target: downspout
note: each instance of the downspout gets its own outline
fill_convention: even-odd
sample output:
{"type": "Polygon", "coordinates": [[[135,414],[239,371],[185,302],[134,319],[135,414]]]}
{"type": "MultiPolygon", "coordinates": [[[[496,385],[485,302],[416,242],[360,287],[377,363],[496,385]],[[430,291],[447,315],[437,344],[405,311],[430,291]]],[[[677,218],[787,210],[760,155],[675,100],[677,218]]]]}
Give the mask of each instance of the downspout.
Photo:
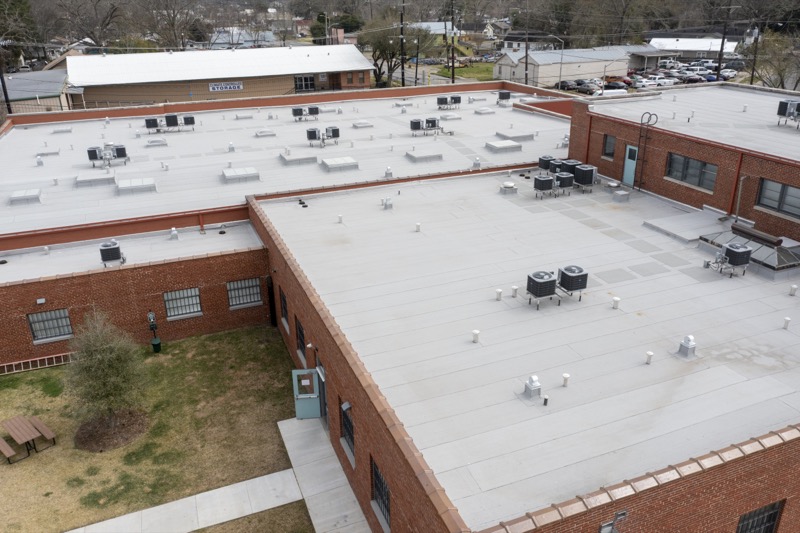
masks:
{"type": "Polygon", "coordinates": [[[592,125],[593,115],[589,111],[587,106],[587,114],[589,119],[588,126],[586,130],[587,131],[586,138],[586,145],[585,154],[583,160],[585,164],[589,164],[588,160],[589,156],[590,141],[591,137],[592,125]]]}
{"type": "Polygon", "coordinates": [[[736,181],[734,189],[733,189],[731,198],[730,205],[728,212],[729,215],[734,213],[734,208],[736,204],[739,194],[739,190],[741,186],[740,175],[741,168],[743,160],[744,153],[740,152],[736,167],[735,176],[735,181],[736,181]]]}

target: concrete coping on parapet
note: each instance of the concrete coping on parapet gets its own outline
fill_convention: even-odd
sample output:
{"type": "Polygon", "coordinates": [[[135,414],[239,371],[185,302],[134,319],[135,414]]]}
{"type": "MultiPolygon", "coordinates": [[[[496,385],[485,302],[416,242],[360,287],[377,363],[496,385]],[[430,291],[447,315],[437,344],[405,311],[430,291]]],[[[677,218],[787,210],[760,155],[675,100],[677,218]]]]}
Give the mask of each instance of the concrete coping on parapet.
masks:
{"type": "Polygon", "coordinates": [[[393,439],[413,470],[423,489],[429,497],[446,528],[452,533],[465,533],[470,531],[452,502],[446,494],[402,423],[372,378],[337,324],[319,295],[310,282],[265,212],[259,204],[259,200],[254,196],[247,196],[247,202],[255,215],[271,235],[276,247],[285,259],[287,268],[291,271],[330,331],[333,339],[343,354],[345,358],[393,439]]]}
{"type": "Polygon", "coordinates": [[[525,533],[534,532],[545,525],[560,521],[576,515],[687,477],[712,470],[717,467],[788,442],[800,438],[800,424],[785,427],[708,453],[652,472],[599,489],[593,492],[531,512],[525,515],[482,530],[477,533],[525,533]]]}

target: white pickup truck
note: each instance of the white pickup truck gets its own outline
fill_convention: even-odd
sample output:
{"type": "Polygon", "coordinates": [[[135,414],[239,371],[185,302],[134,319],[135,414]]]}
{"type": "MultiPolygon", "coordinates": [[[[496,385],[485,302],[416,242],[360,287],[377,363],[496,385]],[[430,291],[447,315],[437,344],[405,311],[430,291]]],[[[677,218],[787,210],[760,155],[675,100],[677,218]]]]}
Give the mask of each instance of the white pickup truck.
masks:
{"type": "Polygon", "coordinates": [[[662,87],[663,86],[673,86],[677,81],[673,78],[669,78],[662,75],[650,75],[647,79],[651,81],[655,82],[656,86],[662,87]]]}

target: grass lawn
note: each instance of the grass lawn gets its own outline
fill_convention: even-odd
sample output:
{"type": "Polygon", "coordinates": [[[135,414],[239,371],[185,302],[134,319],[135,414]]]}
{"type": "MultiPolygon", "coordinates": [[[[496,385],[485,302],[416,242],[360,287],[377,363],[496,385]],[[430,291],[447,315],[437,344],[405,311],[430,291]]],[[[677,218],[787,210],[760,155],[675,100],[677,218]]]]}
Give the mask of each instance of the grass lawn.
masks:
{"type": "MultiPolygon", "coordinates": [[[[63,368],[54,368],[0,377],[0,420],[17,415],[37,415],[57,434],[57,445],[14,464],[0,463],[0,501],[4,502],[2,532],[42,532],[67,530],[291,467],[276,422],[294,416],[290,371],[292,366],[279,333],[270,327],[256,327],[165,343],[162,353],[146,358],[151,383],[147,394],[148,432],[127,446],[98,454],[75,449],[72,441],[80,421],[62,385],[63,368]]],[[[207,530],[212,531],[276,531],[302,533],[314,531],[303,501],[207,530]]]]}
{"type": "MultiPolygon", "coordinates": [[[[473,78],[479,81],[489,81],[493,80],[493,69],[494,63],[473,63],[469,66],[459,68],[458,66],[455,70],[455,74],[457,77],[468,78],[473,78]]],[[[436,75],[447,77],[451,76],[450,68],[444,67],[435,72],[436,75]]]]}

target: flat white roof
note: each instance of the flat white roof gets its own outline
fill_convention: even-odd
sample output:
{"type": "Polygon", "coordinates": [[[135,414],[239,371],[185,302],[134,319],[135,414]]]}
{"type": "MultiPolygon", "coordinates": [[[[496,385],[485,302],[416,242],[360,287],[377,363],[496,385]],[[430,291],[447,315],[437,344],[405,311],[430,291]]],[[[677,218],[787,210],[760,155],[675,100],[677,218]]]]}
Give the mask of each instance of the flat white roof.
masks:
{"type": "MultiPolygon", "coordinates": [[[[177,238],[173,238],[169,230],[132,235],[114,236],[128,265],[142,264],[253,248],[264,248],[262,243],[249,222],[208,225],[202,233],[199,227],[179,229],[177,238]]],[[[86,241],[0,253],[0,259],[7,261],[0,266],[0,283],[35,280],[40,278],[86,272],[104,268],[99,251],[100,244],[108,239],[86,241]]],[[[112,262],[109,266],[115,266],[120,263],[112,262]]]]}
{"type": "Polygon", "coordinates": [[[639,123],[644,112],[655,113],[659,118],[654,128],[661,129],[793,160],[800,161],[800,153],[796,148],[800,135],[796,127],[798,122],[790,120],[785,125],[782,117],[779,125],[777,110],[780,101],[798,99],[797,93],[790,94],[753,89],[745,86],[724,82],[708,86],[653,90],[652,97],[610,99],[594,102],[592,112],[639,123]]]}
{"type": "Polygon", "coordinates": [[[643,226],[645,220],[698,235],[722,224],[716,215],[687,214],[656,198],[634,192],[629,203],[617,203],[598,186],[593,193],[535,200],[530,180],[506,174],[415,183],[305,197],[308,209],[292,201],[264,201],[262,206],[470,528],[478,530],[574,497],[797,422],[800,416],[800,329],[782,330],[784,318],[797,309],[797,300],[788,295],[788,286],[751,274],[729,278],[702,266],[711,255],[643,226]],[[538,311],[525,294],[528,273],[554,270],[574,263],[589,271],[589,285],[582,298],[563,296],[561,306],[545,298],[538,311]],[[532,373],[538,375],[550,405],[523,396],[524,383],[532,373]],[[688,334],[696,336],[696,359],[676,355],[680,341],[688,334]],[[499,194],[500,184],[510,179],[517,184],[519,194],[499,194]],[[389,197],[394,207],[383,209],[380,199],[389,197]],[[654,351],[652,365],[645,364],[645,352],[654,351]],[[612,296],[622,298],[618,310],[612,309],[612,296]],[[569,387],[562,387],[563,373],[570,373],[569,387]],[[472,330],[480,330],[479,342],[474,344],[472,330]],[[512,286],[519,286],[520,294],[512,298],[512,286]]]}
{"type": "MultiPolygon", "coordinates": [[[[722,42],[722,38],[688,38],[664,37],[662,38],[655,38],[651,39],[649,44],[659,49],[670,51],[705,51],[718,53],[722,42]]],[[[738,43],[737,41],[725,40],[724,53],[733,53],[738,43]]],[[[716,59],[716,55],[712,57],[716,59]]]]}
{"type": "Polygon", "coordinates": [[[70,84],[81,87],[165,82],[193,80],[255,77],[370,70],[375,68],[354,45],[335,45],[331,46],[274,47],[270,48],[218,50],[167,53],[85,55],[67,57],[67,70],[70,84]]]}
{"type": "MultiPolygon", "coordinates": [[[[389,166],[394,178],[472,169],[477,156],[483,167],[538,161],[539,155],[567,156],[567,147],[559,147],[570,130],[568,120],[521,112],[497,105],[497,94],[488,91],[454,92],[463,98],[458,109],[438,110],[436,96],[402,99],[376,99],[322,104],[318,120],[294,121],[290,107],[254,108],[195,113],[196,126],[179,131],[148,134],[144,117],[64,122],[16,127],[0,138],[0,206],[0,234],[243,204],[247,195],[383,180],[389,166]],[[130,161],[114,160],[108,172],[88,159],[87,148],[109,142],[125,145],[130,161]],[[456,116],[439,124],[454,135],[411,135],[410,120],[447,115],[456,116]],[[522,151],[493,153],[484,144],[501,139],[496,134],[530,135],[529,140],[520,140],[522,151]],[[340,127],[339,143],[309,146],[306,129],[340,127]],[[116,182],[141,178],[154,180],[155,190],[119,191],[116,182]],[[222,171],[228,168],[255,168],[261,179],[225,180],[222,171]],[[322,160],[353,157],[359,168],[326,171],[322,160]],[[14,192],[34,189],[40,192],[38,200],[10,202],[14,192]],[[412,161],[405,153],[417,155],[441,154],[441,159],[412,161]],[[294,164],[281,163],[281,155],[291,158],[294,164]],[[494,114],[475,114],[482,108],[488,108],[494,114]],[[298,158],[309,158],[302,165],[298,158]],[[163,140],[167,145],[151,143],[163,140]]],[[[520,101],[520,95],[512,95],[512,102],[520,101]]],[[[369,94],[380,97],[380,90],[369,94]]]]}

